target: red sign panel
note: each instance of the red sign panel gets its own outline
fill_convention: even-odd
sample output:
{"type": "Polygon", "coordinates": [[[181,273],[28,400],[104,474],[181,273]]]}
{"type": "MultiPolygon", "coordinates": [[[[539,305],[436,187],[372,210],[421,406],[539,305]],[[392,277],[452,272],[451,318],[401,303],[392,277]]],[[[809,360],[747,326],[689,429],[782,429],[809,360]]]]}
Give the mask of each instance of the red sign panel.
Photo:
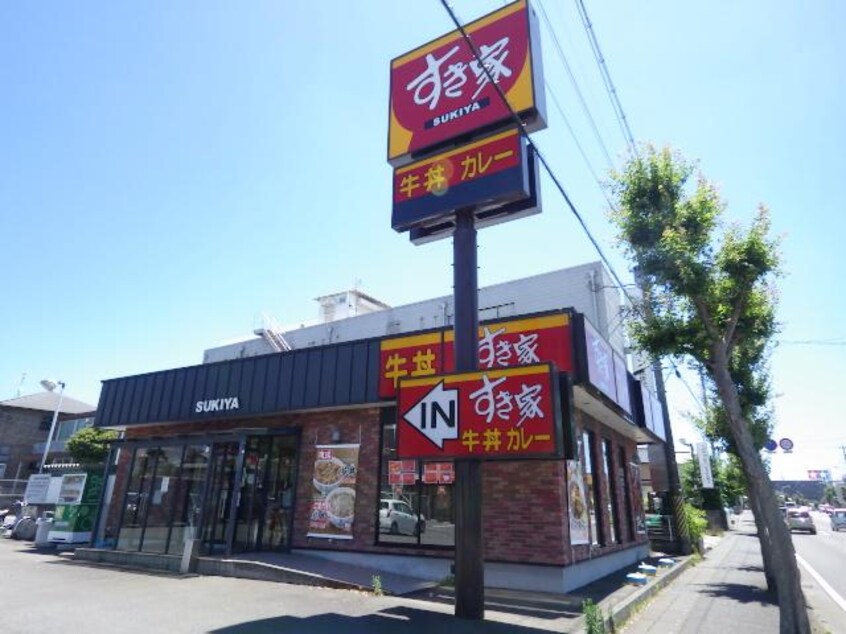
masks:
{"type": "MultiPolygon", "coordinates": [[[[572,372],[574,367],[573,359],[570,316],[566,312],[519,319],[483,323],[479,329],[479,369],[489,369],[550,362],[561,372],[572,372]]],[[[454,371],[454,332],[450,330],[383,340],[381,344],[379,398],[390,398],[395,396],[399,381],[404,378],[425,377],[454,371]]]]}
{"type": "Polygon", "coordinates": [[[398,394],[397,454],[403,458],[502,458],[551,457],[559,455],[561,416],[558,400],[557,375],[552,365],[543,364],[504,369],[402,380],[398,394]]]}
{"type": "Polygon", "coordinates": [[[480,54],[481,64],[460,32],[453,31],[432,42],[393,60],[391,66],[390,109],[388,159],[394,166],[408,162],[412,154],[440,145],[449,140],[481,128],[513,123],[509,110],[490,81],[489,74],[501,89],[512,109],[531,124],[529,131],[543,128],[542,107],[535,93],[541,89],[539,55],[533,64],[533,37],[537,30],[536,21],[525,0],[519,0],[468,25],[464,28],[480,54]]]}
{"type": "Polygon", "coordinates": [[[453,463],[449,462],[428,462],[423,464],[423,482],[427,484],[453,484],[455,480],[455,476],[453,463]]]}
{"type": "Polygon", "coordinates": [[[417,480],[417,460],[392,460],[388,462],[388,481],[390,485],[414,485],[417,480]]]}

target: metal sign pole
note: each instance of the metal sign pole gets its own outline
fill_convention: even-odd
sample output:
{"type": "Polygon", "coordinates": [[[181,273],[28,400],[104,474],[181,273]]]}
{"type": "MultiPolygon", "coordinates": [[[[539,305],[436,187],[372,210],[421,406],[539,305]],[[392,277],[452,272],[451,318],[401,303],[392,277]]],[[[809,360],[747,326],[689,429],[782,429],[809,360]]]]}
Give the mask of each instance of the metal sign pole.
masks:
{"type": "MultiPolygon", "coordinates": [[[[462,459],[455,461],[456,480],[455,615],[460,618],[479,620],[484,619],[484,567],[482,517],[482,464],[480,460],[462,459]]],[[[473,208],[463,208],[456,211],[456,227],[453,240],[454,274],[455,342],[456,372],[471,372],[478,369],[478,301],[477,246],[474,213],[473,208]]]]}

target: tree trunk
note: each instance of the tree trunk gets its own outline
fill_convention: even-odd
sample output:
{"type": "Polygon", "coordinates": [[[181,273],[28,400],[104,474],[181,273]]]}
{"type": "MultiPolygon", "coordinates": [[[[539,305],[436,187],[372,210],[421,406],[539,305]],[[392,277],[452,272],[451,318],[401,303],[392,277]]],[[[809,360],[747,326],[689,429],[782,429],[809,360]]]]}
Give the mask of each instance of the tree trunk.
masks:
{"type": "MultiPolygon", "coordinates": [[[[777,591],[780,615],[780,634],[810,634],[810,627],[792,540],[782,515],[771,483],[755,445],[749,428],[743,417],[736,388],[729,371],[728,357],[725,345],[721,342],[713,344],[711,373],[727,415],[730,428],[746,478],[750,497],[758,500],[760,515],[756,520],[762,522],[772,547],[770,560],[777,591]]],[[[762,552],[766,545],[762,542],[762,552]]]]}
{"type": "Polygon", "coordinates": [[[760,502],[750,489],[749,492],[749,503],[755,519],[758,536],[761,548],[765,576],[768,590],[772,592],[776,591],[777,587],[773,570],[772,553],[772,544],[771,539],[766,529],[762,511],[760,506],[760,502]]]}

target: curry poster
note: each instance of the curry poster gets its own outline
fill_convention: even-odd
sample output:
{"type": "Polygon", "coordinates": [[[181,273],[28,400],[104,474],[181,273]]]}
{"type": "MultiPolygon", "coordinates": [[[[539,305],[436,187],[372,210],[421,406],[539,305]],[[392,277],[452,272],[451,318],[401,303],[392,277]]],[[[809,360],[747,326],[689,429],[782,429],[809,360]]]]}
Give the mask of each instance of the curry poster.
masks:
{"type": "Polygon", "coordinates": [[[335,539],[353,539],[352,531],[354,520],[356,492],[356,481],[359,452],[359,444],[341,444],[339,445],[317,445],[313,477],[313,492],[308,537],[335,539]]]}
{"type": "Polygon", "coordinates": [[[570,537],[570,545],[590,544],[590,527],[588,503],[585,494],[585,485],[580,462],[572,460],[566,461],[567,469],[568,498],[570,537]]]}

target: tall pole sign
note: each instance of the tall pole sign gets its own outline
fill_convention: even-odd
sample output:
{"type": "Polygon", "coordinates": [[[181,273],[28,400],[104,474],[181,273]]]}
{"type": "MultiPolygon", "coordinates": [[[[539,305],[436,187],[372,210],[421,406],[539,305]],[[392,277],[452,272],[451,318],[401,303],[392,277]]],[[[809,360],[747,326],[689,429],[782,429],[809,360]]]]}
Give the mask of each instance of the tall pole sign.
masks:
{"type": "MultiPolygon", "coordinates": [[[[453,235],[455,335],[455,370],[460,373],[474,373],[479,362],[478,325],[477,226],[509,220],[538,211],[534,157],[514,118],[516,114],[526,132],[545,128],[545,111],[541,76],[537,18],[526,0],[516,1],[467,25],[464,30],[472,45],[458,29],[391,61],[390,109],[387,159],[394,168],[392,228],[400,232],[409,231],[415,244],[453,235]]],[[[455,613],[459,618],[484,619],[484,565],[482,511],[482,454],[455,458],[456,514],[455,575],[456,595],[455,613]]],[[[413,419],[434,445],[450,443],[459,429],[460,403],[456,391],[438,386],[404,412],[406,423],[413,419]]]]}

